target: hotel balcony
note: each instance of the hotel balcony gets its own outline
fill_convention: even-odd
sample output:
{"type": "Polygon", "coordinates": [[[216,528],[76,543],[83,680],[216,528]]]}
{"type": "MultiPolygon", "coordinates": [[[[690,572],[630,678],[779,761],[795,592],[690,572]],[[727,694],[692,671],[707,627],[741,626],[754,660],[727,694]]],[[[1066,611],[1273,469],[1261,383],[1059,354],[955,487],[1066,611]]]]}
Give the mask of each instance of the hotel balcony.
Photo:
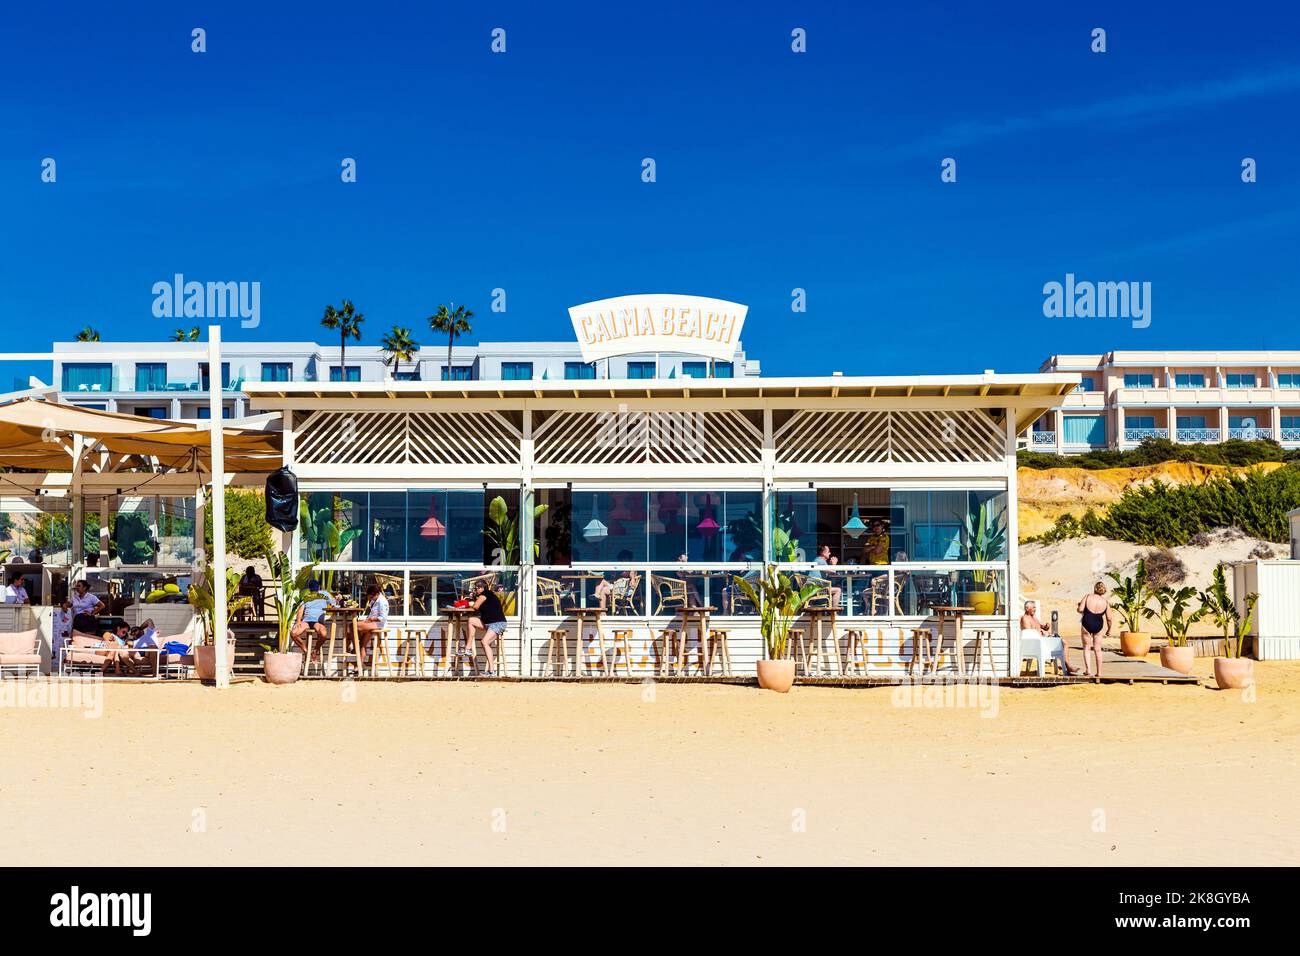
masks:
{"type": "Polygon", "coordinates": [[[1120,387],[1114,391],[1113,404],[1121,406],[1236,406],[1269,407],[1279,405],[1294,404],[1300,397],[1300,390],[1293,388],[1274,388],[1268,387],[1236,388],[1210,386],[1199,388],[1183,388],[1171,387],[1137,388],[1120,387]]]}
{"type": "Polygon", "coordinates": [[[1175,441],[1182,443],[1216,443],[1220,441],[1220,428],[1179,427],[1175,429],[1175,441]]]}
{"type": "Polygon", "coordinates": [[[1126,428],[1124,431],[1124,442],[1137,444],[1148,439],[1165,439],[1169,436],[1167,428],[1126,428]]]}
{"type": "Polygon", "coordinates": [[[1056,444],[1056,431],[1030,431],[1031,445],[1035,447],[1049,447],[1054,448],[1056,444]]]}

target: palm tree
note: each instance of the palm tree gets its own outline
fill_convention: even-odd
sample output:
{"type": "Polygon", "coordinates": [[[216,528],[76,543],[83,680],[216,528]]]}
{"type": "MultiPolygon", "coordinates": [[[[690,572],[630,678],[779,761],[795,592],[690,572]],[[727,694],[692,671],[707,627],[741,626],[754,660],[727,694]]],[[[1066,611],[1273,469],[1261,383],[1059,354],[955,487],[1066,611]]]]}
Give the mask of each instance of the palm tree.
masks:
{"type": "Polygon", "coordinates": [[[100,342],[101,338],[100,334],[97,330],[87,324],[83,329],[78,332],[74,341],[81,342],[100,342]]]}
{"type": "Polygon", "coordinates": [[[346,380],[346,369],[345,352],[347,338],[360,341],[360,327],[365,318],[363,313],[356,312],[353,301],[344,299],[338,311],[331,305],[326,305],[321,323],[324,328],[332,330],[337,329],[340,333],[341,348],[340,353],[340,380],[346,380]]]}
{"type": "Polygon", "coordinates": [[[419,344],[412,340],[410,328],[400,327],[395,325],[384,336],[381,341],[382,351],[389,356],[385,361],[386,366],[391,364],[394,378],[402,361],[410,361],[420,348],[419,344]]]}
{"type": "Polygon", "coordinates": [[[456,336],[472,332],[472,327],[469,321],[475,314],[463,306],[456,306],[453,302],[451,310],[445,305],[440,305],[436,313],[427,319],[433,331],[448,334],[447,378],[451,381],[452,373],[452,350],[456,336]]]}
{"type": "Polygon", "coordinates": [[[171,337],[171,341],[176,342],[195,342],[199,340],[200,334],[200,326],[192,326],[188,332],[180,328],[174,330],[171,337]]]}

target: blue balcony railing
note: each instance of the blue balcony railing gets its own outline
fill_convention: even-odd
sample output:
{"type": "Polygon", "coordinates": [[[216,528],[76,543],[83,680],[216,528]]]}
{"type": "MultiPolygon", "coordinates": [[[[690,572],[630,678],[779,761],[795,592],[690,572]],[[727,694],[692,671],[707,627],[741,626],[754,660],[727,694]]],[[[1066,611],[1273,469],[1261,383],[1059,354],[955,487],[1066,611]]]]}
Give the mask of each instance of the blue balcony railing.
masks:
{"type": "Polygon", "coordinates": [[[1287,428],[1285,427],[1281,429],[1281,441],[1289,443],[1300,443],[1300,428],[1287,428]]]}
{"type": "Polygon", "coordinates": [[[1124,440],[1127,442],[1140,442],[1149,438],[1158,439],[1162,439],[1167,438],[1167,429],[1161,428],[1126,428],[1124,432],[1124,440]]]}
{"type": "Polygon", "coordinates": [[[1213,443],[1219,441],[1220,430],[1216,428],[1181,428],[1176,428],[1176,441],[1183,443],[1213,443]]]}
{"type": "Polygon", "coordinates": [[[1248,441],[1256,441],[1271,438],[1272,436],[1271,428],[1259,426],[1251,426],[1247,427],[1229,427],[1227,436],[1231,439],[1238,439],[1248,441]]]}
{"type": "Polygon", "coordinates": [[[1036,446],[1045,445],[1055,446],[1056,440],[1056,433],[1053,431],[1032,431],[1031,437],[1032,444],[1036,446]]]}

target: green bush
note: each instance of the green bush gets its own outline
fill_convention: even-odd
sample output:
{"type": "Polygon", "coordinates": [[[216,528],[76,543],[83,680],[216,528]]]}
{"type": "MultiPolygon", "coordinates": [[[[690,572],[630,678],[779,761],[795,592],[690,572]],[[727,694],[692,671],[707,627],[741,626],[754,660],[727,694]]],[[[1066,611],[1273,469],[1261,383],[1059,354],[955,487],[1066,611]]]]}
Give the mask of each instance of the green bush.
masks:
{"type": "Polygon", "coordinates": [[[1181,444],[1165,439],[1152,438],[1144,440],[1137,448],[1128,451],[1098,450],[1076,455],[1063,455],[1031,451],[1019,451],[1017,458],[1019,466],[1040,470],[1049,468],[1074,467],[1091,470],[1152,465],[1168,462],[1187,462],[1216,465],[1246,466],[1266,462],[1281,462],[1300,461],[1300,450],[1287,451],[1270,439],[1251,441],[1231,439],[1222,443],[1204,444],[1181,444]]]}
{"type": "Polygon", "coordinates": [[[1119,500],[1110,507],[1101,523],[1104,536],[1114,539],[1165,547],[1187,544],[1197,534],[1224,527],[1240,527],[1247,535],[1275,542],[1286,542],[1289,536],[1287,512],[1300,506],[1300,467],[1292,464],[1267,474],[1257,468],[1240,474],[1212,478],[1200,485],[1171,486],[1158,481],[1146,486],[1126,489],[1119,500]]]}
{"type": "MultiPolygon", "coordinates": [[[[226,523],[226,551],[247,559],[255,559],[263,556],[272,549],[271,527],[265,522],[265,505],[263,497],[258,492],[227,489],[225,495],[226,523]]],[[[212,544],[212,508],[205,508],[205,540],[207,549],[211,554],[212,544]]]]}

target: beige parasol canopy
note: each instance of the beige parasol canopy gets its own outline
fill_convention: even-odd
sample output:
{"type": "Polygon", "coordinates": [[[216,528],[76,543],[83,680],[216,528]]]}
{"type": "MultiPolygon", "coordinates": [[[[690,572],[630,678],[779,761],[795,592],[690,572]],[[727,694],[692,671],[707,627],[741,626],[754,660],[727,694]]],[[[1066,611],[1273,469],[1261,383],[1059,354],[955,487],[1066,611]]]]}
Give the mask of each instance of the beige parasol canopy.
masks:
{"type": "MultiPolygon", "coordinates": [[[[82,435],[89,445],[115,456],[156,457],[161,466],[175,470],[210,469],[210,431],[176,422],[82,408],[75,406],[27,398],[0,406],[0,467],[69,472],[73,468],[70,450],[74,435],[82,435]]],[[[282,463],[280,433],[224,427],[225,463],[228,471],[243,472],[272,471],[282,463]]]]}

